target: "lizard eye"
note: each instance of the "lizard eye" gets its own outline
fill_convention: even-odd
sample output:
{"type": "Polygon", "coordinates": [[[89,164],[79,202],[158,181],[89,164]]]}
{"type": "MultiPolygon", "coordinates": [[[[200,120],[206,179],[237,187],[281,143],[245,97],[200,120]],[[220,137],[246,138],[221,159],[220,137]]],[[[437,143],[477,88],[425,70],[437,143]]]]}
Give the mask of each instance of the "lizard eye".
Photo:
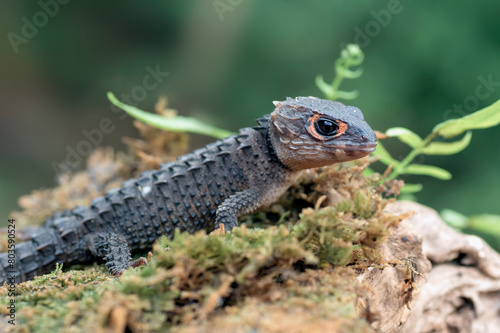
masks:
{"type": "Polygon", "coordinates": [[[331,136],[336,134],[339,128],[338,124],[330,119],[320,118],[315,123],[315,128],[318,134],[319,134],[323,136],[331,136]]]}

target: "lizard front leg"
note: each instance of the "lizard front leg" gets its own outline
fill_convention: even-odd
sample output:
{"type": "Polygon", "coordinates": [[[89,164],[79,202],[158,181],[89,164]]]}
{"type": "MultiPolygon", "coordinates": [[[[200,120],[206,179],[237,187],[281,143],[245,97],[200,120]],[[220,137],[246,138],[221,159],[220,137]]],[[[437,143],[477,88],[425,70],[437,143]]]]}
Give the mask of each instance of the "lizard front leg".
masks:
{"type": "Polygon", "coordinates": [[[110,273],[115,276],[120,276],[124,270],[125,270],[129,267],[136,267],[144,265],[147,265],[147,260],[142,257],[134,261],[132,261],[130,250],[125,238],[118,234],[106,232],[103,232],[87,236],[87,244],[89,249],[94,256],[103,258],[110,273]]]}
{"type": "Polygon", "coordinates": [[[239,224],[237,220],[240,216],[251,213],[262,206],[262,191],[255,188],[250,188],[250,189],[238,192],[232,195],[222,202],[219,206],[216,213],[216,228],[223,224],[226,231],[230,231],[239,224]]]}

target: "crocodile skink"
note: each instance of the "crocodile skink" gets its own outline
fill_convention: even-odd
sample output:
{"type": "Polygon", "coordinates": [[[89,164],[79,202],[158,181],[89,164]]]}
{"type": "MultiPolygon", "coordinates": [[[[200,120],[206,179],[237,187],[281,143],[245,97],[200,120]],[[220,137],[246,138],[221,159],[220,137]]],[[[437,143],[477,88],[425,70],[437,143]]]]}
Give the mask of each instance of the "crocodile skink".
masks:
{"type": "Polygon", "coordinates": [[[192,233],[203,228],[209,232],[223,224],[225,230],[229,231],[238,224],[238,218],[271,204],[297,180],[303,170],[361,158],[373,152],[376,146],[376,135],[364,119],[359,109],[336,102],[310,97],[300,97],[275,103],[275,111],[257,120],[258,126],[241,129],[238,135],[230,136],[180,157],[176,161],[163,164],[160,169],[144,172],[140,178],[127,180],[121,188],[111,190],[101,197],[95,198],[88,207],[78,207],[58,213],[47,219],[43,225],[26,231],[25,242],[17,244],[15,248],[15,262],[9,260],[8,253],[0,253],[0,282],[18,283],[53,270],[56,263],[72,264],[92,262],[100,258],[104,260],[111,274],[118,275],[126,268],[144,263],[143,259],[132,261],[131,254],[151,247],[154,241],[162,235],[173,237],[175,228],[192,233]]]}

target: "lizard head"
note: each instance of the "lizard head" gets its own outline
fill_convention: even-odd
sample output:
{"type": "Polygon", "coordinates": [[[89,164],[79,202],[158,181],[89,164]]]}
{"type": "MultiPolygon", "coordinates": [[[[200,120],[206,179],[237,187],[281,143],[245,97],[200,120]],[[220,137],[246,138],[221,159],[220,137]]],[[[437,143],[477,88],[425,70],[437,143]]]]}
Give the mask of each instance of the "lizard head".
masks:
{"type": "Polygon", "coordinates": [[[313,97],[298,97],[294,99],[288,97],[286,101],[274,102],[276,109],[271,113],[270,138],[273,147],[278,157],[284,165],[294,170],[299,170],[324,166],[346,161],[354,160],[368,155],[374,151],[377,143],[375,133],[365,121],[362,112],[357,108],[350,106],[346,106],[339,102],[324,100],[313,97]]]}

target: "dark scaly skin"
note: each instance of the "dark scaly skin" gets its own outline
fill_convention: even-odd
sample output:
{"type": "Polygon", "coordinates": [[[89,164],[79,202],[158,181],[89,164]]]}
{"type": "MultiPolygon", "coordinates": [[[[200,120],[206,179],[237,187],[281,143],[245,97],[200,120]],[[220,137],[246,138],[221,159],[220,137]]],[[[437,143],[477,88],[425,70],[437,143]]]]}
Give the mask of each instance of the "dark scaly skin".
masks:
{"type": "Polygon", "coordinates": [[[70,211],[59,212],[45,221],[43,226],[26,230],[28,241],[16,245],[16,263],[13,268],[9,265],[7,253],[0,254],[0,282],[18,283],[53,270],[57,262],[67,265],[90,262],[103,258],[111,274],[118,275],[126,268],[144,263],[143,259],[131,262],[131,253],[150,248],[155,240],[162,235],[173,236],[175,228],[192,233],[203,228],[210,232],[222,224],[227,232],[237,225],[238,217],[248,214],[275,201],[300,175],[302,170],[360,158],[375,150],[376,140],[374,132],[364,120],[360,110],[337,102],[326,101],[312,97],[301,97],[280,102],[274,102],[276,108],[273,113],[257,120],[259,126],[241,129],[239,134],[225,138],[181,157],[176,161],[163,164],[159,170],[151,170],[143,173],[139,179],[130,179],[120,188],[109,191],[105,196],[94,199],[89,207],[77,207],[70,211]]]}

